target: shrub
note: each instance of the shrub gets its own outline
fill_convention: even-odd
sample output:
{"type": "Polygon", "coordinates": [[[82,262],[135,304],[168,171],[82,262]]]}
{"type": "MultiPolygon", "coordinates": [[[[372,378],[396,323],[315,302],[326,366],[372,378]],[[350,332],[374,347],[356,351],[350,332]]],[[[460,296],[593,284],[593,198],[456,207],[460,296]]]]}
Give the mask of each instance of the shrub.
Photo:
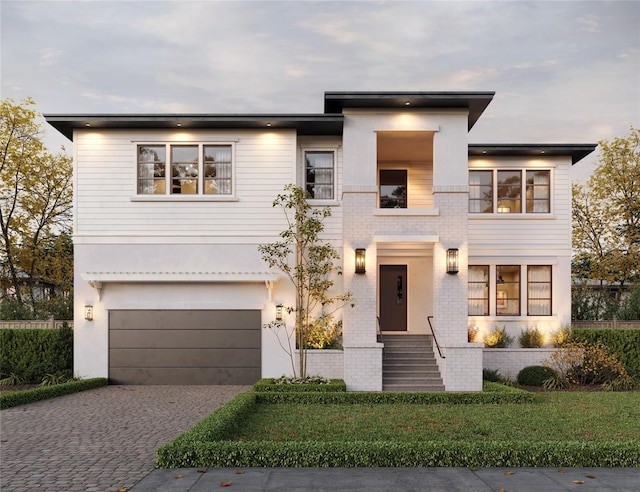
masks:
{"type": "Polygon", "coordinates": [[[564,346],[565,344],[569,342],[572,337],[572,330],[570,326],[564,326],[561,328],[552,335],[552,344],[555,348],[559,348],[564,346]]]}
{"type": "Polygon", "coordinates": [[[500,374],[498,369],[489,369],[483,368],[483,381],[495,382],[499,382],[502,380],[502,376],[500,374]]]}
{"type": "Polygon", "coordinates": [[[536,386],[540,387],[543,386],[545,380],[553,378],[557,376],[556,372],[551,368],[544,366],[535,365],[525,367],[517,374],[517,382],[522,385],[531,386],[536,386]]]}
{"type": "Polygon", "coordinates": [[[474,325],[475,326],[472,326],[468,327],[468,342],[471,343],[476,343],[478,339],[478,335],[479,331],[478,327],[474,325]]]}
{"type": "Polygon", "coordinates": [[[512,337],[506,333],[506,328],[495,327],[491,332],[484,336],[484,340],[485,346],[491,348],[506,348],[510,346],[513,342],[513,337],[512,337]]]}
{"type": "Polygon", "coordinates": [[[597,342],[592,345],[577,341],[572,341],[551,354],[550,358],[542,362],[545,366],[553,368],[556,372],[559,378],[570,384],[609,384],[620,378],[624,379],[630,376],[615,354],[611,353],[603,343],[597,342]]]}
{"type": "Polygon", "coordinates": [[[260,392],[313,392],[318,391],[327,392],[346,391],[346,385],[342,379],[327,380],[323,378],[315,377],[309,377],[302,380],[283,377],[277,379],[267,378],[261,380],[254,384],[253,389],[260,392]]]}
{"type": "Polygon", "coordinates": [[[94,378],[92,379],[73,381],[55,385],[40,387],[22,391],[9,391],[0,393],[0,409],[10,408],[14,406],[26,404],[87,390],[105,386],[109,383],[106,378],[94,378]]]}
{"type": "Polygon", "coordinates": [[[544,337],[542,333],[535,327],[532,328],[527,328],[526,330],[522,330],[519,336],[518,340],[521,347],[526,348],[539,348],[543,346],[544,341],[544,337]]]}
{"type": "Polygon", "coordinates": [[[310,325],[305,337],[305,348],[310,349],[342,349],[342,321],[333,322],[332,316],[324,316],[317,319],[310,325]]]}
{"type": "Polygon", "coordinates": [[[67,377],[73,376],[73,330],[66,325],[57,329],[16,329],[0,330],[0,345],[2,349],[0,356],[0,378],[5,378],[13,373],[27,383],[39,383],[46,374],[62,373],[67,377]]]}
{"type": "Polygon", "coordinates": [[[573,335],[573,339],[594,345],[597,341],[603,343],[611,352],[616,354],[618,358],[630,374],[640,376],[640,350],[637,349],[640,347],[640,330],[629,329],[623,330],[609,330],[605,329],[597,330],[583,329],[585,330],[574,330],[573,335]]]}

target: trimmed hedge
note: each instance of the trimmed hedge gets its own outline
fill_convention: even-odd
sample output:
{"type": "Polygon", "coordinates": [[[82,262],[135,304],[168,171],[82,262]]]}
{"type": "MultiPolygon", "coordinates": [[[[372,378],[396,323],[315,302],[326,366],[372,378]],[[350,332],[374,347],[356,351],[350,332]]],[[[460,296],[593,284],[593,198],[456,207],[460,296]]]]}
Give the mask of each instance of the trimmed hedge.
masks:
{"type": "Polygon", "coordinates": [[[628,329],[630,330],[612,330],[604,329],[600,330],[584,329],[577,329],[573,331],[572,340],[581,341],[590,344],[594,344],[599,341],[608,347],[612,353],[615,353],[620,361],[625,367],[630,375],[640,375],[640,330],[628,329]]]}
{"type": "Polygon", "coordinates": [[[274,378],[266,378],[260,380],[254,384],[253,389],[258,392],[346,392],[346,385],[343,379],[332,379],[328,384],[311,384],[307,383],[301,384],[276,384],[274,378]]]}
{"type": "Polygon", "coordinates": [[[517,376],[517,380],[518,384],[530,386],[535,386],[542,387],[545,381],[558,376],[555,370],[549,367],[537,365],[530,366],[527,366],[520,370],[517,376]]]}
{"type": "Polygon", "coordinates": [[[173,445],[165,445],[156,452],[156,466],[160,468],[215,467],[640,467],[640,440],[621,442],[527,442],[506,440],[502,441],[455,441],[439,442],[429,441],[413,443],[375,442],[221,442],[186,441],[173,445]]]}
{"type": "Polygon", "coordinates": [[[28,390],[0,392],[0,409],[3,409],[70,394],[106,386],[109,381],[105,378],[95,378],[86,380],[72,381],[56,385],[33,388],[28,390]]]}
{"type": "Polygon", "coordinates": [[[62,373],[67,377],[73,376],[73,330],[66,325],[61,328],[55,329],[6,329],[0,330],[0,380],[14,374],[28,383],[39,383],[46,374],[62,373]]]}

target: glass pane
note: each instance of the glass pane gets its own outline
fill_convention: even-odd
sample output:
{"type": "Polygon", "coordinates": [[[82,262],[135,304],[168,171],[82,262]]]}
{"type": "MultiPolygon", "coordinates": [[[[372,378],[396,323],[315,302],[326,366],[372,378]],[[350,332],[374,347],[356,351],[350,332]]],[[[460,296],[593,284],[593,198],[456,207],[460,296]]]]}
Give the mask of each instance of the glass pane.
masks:
{"type": "Polygon", "coordinates": [[[526,206],[526,211],[529,213],[550,213],[550,171],[527,171],[526,175],[527,177],[526,195],[527,199],[526,206]]]}
{"type": "Polygon", "coordinates": [[[379,186],[380,202],[380,208],[407,208],[407,170],[381,170],[379,174],[380,178],[379,186]]]}
{"type": "Polygon", "coordinates": [[[498,209],[498,213],[521,213],[521,171],[498,171],[498,184],[497,189],[498,209]]]}
{"type": "Polygon", "coordinates": [[[166,190],[165,182],[166,166],[166,146],[141,146],[138,146],[138,194],[164,194],[166,190]]]}
{"type": "Polygon", "coordinates": [[[520,315],[520,266],[496,266],[496,315],[520,315]]]}
{"type": "Polygon", "coordinates": [[[528,315],[551,315],[551,266],[528,266],[528,315]]]}
{"type": "Polygon", "coordinates": [[[305,163],[306,191],[315,199],[333,199],[334,195],[334,151],[315,151],[313,152],[305,152],[305,163]]]}
{"type": "Polygon", "coordinates": [[[468,295],[468,315],[484,316],[489,315],[489,289],[488,285],[489,275],[489,266],[469,266],[468,295]]]}

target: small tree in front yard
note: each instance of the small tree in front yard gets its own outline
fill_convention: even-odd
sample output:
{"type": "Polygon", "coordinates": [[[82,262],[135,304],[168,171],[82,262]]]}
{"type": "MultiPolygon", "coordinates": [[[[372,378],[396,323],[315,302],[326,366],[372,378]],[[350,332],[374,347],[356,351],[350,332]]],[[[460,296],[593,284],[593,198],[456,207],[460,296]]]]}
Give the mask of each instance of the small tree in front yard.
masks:
{"type": "MultiPolygon", "coordinates": [[[[295,313],[295,331],[296,345],[299,350],[298,371],[293,362],[293,351],[283,346],[291,356],[294,375],[301,378],[306,378],[306,352],[310,331],[320,323],[330,325],[336,311],[353,301],[351,292],[331,296],[330,291],[334,285],[334,276],[343,274],[341,268],[336,262],[341,258],[333,246],[321,240],[320,235],[324,229],[323,219],[332,216],[330,207],[314,208],[306,201],[309,197],[305,190],[293,184],[286,185],[283,193],[278,195],[272,205],[283,208],[289,226],[279,234],[281,240],[258,247],[263,259],[271,268],[275,267],[281,270],[289,280],[295,289],[295,305],[282,307],[288,314],[295,313]]],[[[275,322],[268,325],[274,329],[281,323],[275,322]]]]}

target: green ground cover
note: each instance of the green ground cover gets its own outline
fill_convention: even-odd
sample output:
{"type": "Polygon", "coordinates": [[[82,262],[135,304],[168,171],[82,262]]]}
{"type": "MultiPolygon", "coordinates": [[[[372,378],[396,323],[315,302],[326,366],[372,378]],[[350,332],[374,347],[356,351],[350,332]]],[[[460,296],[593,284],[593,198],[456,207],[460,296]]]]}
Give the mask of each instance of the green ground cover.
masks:
{"type": "Polygon", "coordinates": [[[239,441],[393,441],[399,442],[465,440],[492,440],[511,439],[535,441],[613,441],[639,439],[640,435],[640,392],[618,393],[604,393],[551,392],[538,395],[538,402],[533,404],[509,403],[495,405],[473,404],[434,404],[430,405],[402,404],[258,404],[233,439],[239,441]]]}
{"type": "Polygon", "coordinates": [[[535,395],[517,389],[485,384],[485,392],[477,393],[275,393],[254,392],[241,394],[186,432],[156,450],[156,466],[161,468],[251,466],[283,467],[416,466],[547,466],[640,467],[640,392],[546,392],[535,395]]]}

